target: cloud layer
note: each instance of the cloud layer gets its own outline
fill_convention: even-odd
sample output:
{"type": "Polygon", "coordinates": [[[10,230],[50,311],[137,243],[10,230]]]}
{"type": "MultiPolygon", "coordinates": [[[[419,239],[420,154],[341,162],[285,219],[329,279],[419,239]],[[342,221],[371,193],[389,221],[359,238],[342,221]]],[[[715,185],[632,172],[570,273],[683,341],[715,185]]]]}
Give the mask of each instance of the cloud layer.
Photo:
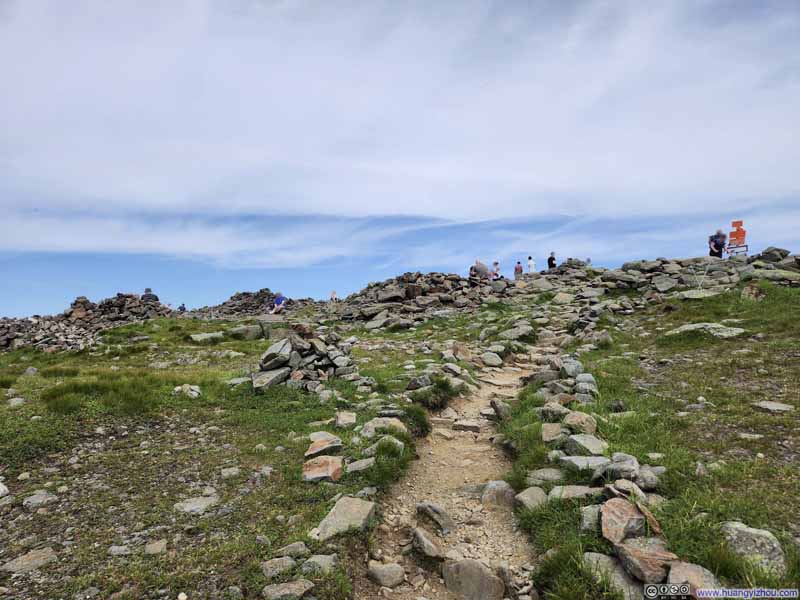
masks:
{"type": "MultiPolygon", "coordinates": [[[[448,221],[459,223],[515,218],[648,219],[680,215],[688,219],[719,212],[720,207],[756,212],[799,195],[800,7],[795,3],[689,2],[414,2],[334,3],[255,0],[114,3],[0,0],[0,199],[5,217],[0,225],[0,251],[104,251],[185,256],[235,266],[307,264],[371,251],[398,233],[396,223],[373,218],[412,215],[420,220],[399,226],[402,233],[448,221]]],[[[598,241],[609,253],[625,240],[611,237],[598,241]]],[[[498,254],[512,242],[498,238],[498,254]]]]}

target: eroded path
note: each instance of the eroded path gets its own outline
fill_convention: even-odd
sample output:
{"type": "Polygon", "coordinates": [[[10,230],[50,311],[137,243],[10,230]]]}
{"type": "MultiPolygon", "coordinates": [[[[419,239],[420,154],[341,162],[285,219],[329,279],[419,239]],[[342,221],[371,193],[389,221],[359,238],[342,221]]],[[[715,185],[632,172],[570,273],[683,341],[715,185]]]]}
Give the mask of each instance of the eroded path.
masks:
{"type": "MultiPolygon", "coordinates": [[[[406,571],[407,583],[391,591],[385,590],[387,597],[402,599],[450,600],[458,597],[447,590],[434,561],[423,565],[413,547],[414,528],[421,527],[450,559],[468,558],[480,560],[493,565],[502,562],[520,579],[533,560],[533,550],[524,533],[517,526],[510,494],[503,495],[494,502],[483,493],[486,482],[501,480],[511,467],[511,462],[500,446],[491,442],[495,432],[494,424],[486,418],[492,397],[507,400],[515,396],[520,386],[520,378],[528,373],[526,364],[484,370],[479,373],[480,387],[474,392],[455,399],[440,416],[432,415],[433,430],[429,436],[418,443],[419,460],[415,461],[406,476],[394,486],[383,506],[383,520],[376,533],[372,554],[374,559],[400,563],[406,571]],[[427,517],[417,512],[417,503],[432,503],[442,508],[456,524],[452,531],[444,533],[427,517]]],[[[382,590],[372,580],[355,581],[356,599],[378,598],[382,590]]]]}

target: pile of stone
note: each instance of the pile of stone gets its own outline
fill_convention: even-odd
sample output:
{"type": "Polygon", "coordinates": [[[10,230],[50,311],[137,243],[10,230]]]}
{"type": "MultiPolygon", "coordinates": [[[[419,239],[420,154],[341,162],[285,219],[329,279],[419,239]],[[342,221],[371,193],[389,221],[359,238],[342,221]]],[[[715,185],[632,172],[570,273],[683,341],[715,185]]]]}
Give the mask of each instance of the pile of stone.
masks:
{"type": "Polygon", "coordinates": [[[251,375],[253,389],[258,392],[275,385],[284,384],[313,392],[320,391],[326,381],[334,377],[353,382],[360,391],[369,392],[375,384],[374,379],[361,376],[351,358],[350,353],[356,338],[341,339],[339,335],[332,331],[315,337],[306,329],[301,329],[302,335],[294,332],[285,337],[274,342],[261,357],[259,371],[251,375]]]}
{"type": "Polygon", "coordinates": [[[108,329],[134,322],[172,315],[172,310],[158,301],[132,294],[119,293],[114,297],[103,300],[95,304],[85,297],[78,297],[67,310],[60,314],[51,316],[35,316],[25,319],[0,319],[0,351],[25,347],[32,347],[46,351],[69,350],[81,350],[94,345],[100,333],[108,329]]]}
{"type": "Polygon", "coordinates": [[[511,281],[504,279],[489,281],[463,277],[459,275],[434,272],[424,273],[409,273],[378,283],[371,283],[367,288],[346,298],[339,311],[341,319],[367,321],[367,328],[374,329],[390,327],[407,328],[432,316],[449,314],[457,310],[475,308],[483,302],[512,295],[521,291],[511,281]]]}

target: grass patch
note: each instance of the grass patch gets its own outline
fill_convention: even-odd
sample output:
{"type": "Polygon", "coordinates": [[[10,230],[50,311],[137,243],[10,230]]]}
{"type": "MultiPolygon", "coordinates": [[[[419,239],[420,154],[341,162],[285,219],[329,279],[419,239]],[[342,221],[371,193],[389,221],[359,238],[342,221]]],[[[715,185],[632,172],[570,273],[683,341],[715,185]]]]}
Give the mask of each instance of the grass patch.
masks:
{"type": "Polygon", "coordinates": [[[406,419],[412,434],[416,437],[425,437],[431,432],[431,425],[426,410],[418,405],[410,405],[405,408],[406,419]]]}
{"type": "Polygon", "coordinates": [[[71,367],[53,366],[44,368],[39,371],[39,375],[46,378],[64,378],[75,377],[80,374],[80,369],[76,367],[71,367]]]}
{"type": "Polygon", "coordinates": [[[169,392],[169,387],[162,379],[147,372],[130,375],[110,374],[102,378],[94,378],[60,384],[45,390],[41,395],[41,399],[49,410],[57,414],[68,414],[77,412],[83,409],[92,412],[107,412],[123,415],[136,415],[148,413],[157,407],[169,392]]]}
{"type": "Polygon", "coordinates": [[[442,410],[448,406],[450,400],[458,395],[458,393],[449,380],[443,377],[434,377],[432,381],[432,385],[425,389],[420,390],[411,394],[412,399],[416,402],[425,407],[432,410],[442,410]]]}
{"type": "Polygon", "coordinates": [[[18,377],[11,375],[0,375],[0,389],[7,389],[12,387],[16,381],[18,377]]]}

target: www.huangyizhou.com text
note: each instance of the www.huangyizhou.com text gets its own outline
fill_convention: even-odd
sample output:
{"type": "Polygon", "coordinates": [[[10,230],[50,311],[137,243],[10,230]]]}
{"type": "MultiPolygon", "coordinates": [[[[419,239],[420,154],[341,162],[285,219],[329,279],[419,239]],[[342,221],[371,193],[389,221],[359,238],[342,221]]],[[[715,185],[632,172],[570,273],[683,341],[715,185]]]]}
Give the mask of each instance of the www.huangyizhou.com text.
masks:
{"type": "Polygon", "coordinates": [[[800,589],[796,588],[786,589],[754,588],[747,589],[735,588],[724,588],[720,589],[699,589],[695,592],[697,599],[727,598],[732,598],[749,600],[758,599],[793,599],[800,598],[800,589]]]}

